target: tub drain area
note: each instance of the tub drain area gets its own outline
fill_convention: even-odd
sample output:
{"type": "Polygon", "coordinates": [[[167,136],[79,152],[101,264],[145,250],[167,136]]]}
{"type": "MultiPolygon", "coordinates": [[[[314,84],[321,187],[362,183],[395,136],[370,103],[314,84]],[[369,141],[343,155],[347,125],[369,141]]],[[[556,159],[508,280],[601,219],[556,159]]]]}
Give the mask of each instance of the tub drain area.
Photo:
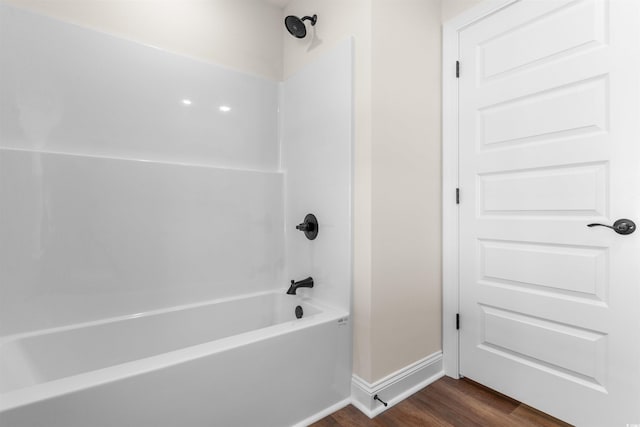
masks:
{"type": "Polygon", "coordinates": [[[299,319],[303,317],[303,310],[301,306],[296,306],[295,311],[296,318],[299,319]]]}

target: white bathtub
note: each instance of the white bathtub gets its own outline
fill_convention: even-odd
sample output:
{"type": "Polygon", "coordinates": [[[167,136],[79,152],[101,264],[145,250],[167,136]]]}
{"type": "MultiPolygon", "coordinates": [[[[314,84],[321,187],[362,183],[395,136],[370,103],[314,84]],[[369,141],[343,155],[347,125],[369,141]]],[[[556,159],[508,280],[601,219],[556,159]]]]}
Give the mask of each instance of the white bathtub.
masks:
{"type": "Polygon", "coordinates": [[[280,427],[306,423],[326,411],[345,404],[349,395],[350,379],[350,332],[348,313],[315,304],[298,296],[270,292],[79,325],[5,337],[0,342],[0,424],[4,427],[38,427],[163,426],[280,427]],[[296,319],[295,308],[299,304],[304,310],[303,318],[296,319]]]}

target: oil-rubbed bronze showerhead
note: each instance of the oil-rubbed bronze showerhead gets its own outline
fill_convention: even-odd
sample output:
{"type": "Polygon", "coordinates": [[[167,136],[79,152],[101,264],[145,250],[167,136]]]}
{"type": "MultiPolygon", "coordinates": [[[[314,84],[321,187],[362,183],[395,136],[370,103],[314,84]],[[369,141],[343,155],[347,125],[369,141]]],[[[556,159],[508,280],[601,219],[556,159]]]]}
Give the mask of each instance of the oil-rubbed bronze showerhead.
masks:
{"type": "Polygon", "coordinates": [[[307,16],[300,18],[290,15],[285,18],[285,25],[290,34],[297,38],[304,38],[307,32],[306,27],[303,21],[308,20],[310,21],[312,26],[315,26],[317,19],[317,15],[314,14],[312,17],[307,16]]]}

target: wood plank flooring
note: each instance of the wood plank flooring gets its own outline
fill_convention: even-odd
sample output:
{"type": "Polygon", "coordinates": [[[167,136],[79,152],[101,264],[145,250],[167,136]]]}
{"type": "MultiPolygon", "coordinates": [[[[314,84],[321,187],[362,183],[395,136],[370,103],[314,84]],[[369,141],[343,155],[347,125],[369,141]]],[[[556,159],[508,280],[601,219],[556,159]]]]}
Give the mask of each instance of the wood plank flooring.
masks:
{"type": "Polygon", "coordinates": [[[312,427],[468,427],[572,427],[567,424],[467,379],[457,380],[448,377],[444,377],[371,420],[354,407],[350,405],[315,423],[312,427]]]}

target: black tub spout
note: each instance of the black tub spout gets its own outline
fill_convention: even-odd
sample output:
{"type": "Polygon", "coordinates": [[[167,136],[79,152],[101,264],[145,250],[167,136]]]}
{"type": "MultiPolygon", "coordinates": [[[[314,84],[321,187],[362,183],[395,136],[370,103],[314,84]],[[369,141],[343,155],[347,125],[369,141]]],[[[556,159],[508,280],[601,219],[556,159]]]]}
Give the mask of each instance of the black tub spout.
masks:
{"type": "Polygon", "coordinates": [[[297,289],[302,287],[305,288],[313,288],[314,286],[314,282],[311,276],[307,278],[296,282],[293,280],[291,280],[291,284],[287,292],[286,293],[290,295],[296,295],[296,293],[297,289]]]}

